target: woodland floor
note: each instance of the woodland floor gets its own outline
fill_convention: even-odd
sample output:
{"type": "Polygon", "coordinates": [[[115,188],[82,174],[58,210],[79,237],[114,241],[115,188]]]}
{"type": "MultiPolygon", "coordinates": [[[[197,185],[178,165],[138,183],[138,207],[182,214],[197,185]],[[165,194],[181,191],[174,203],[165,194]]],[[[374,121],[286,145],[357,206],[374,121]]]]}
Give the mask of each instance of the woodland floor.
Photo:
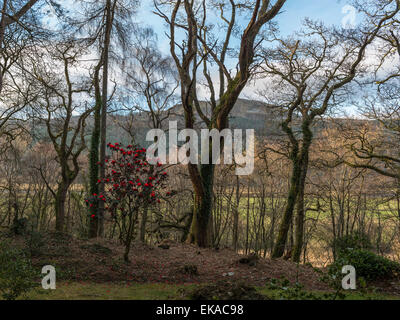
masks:
{"type": "MultiPolygon", "coordinates": [[[[53,265],[57,272],[57,282],[80,284],[115,284],[127,286],[134,285],[144,286],[153,284],[182,287],[213,283],[222,280],[226,280],[230,282],[240,282],[260,288],[265,286],[270,279],[286,278],[293,283],[297,281],[304,285],[304,289],[315,292],[329,292],[330,288],[319,279],[321,275],[308,265],[300,265],[284,260],[259,259],[255,266],[239,263],[239,259],[244,257],[228,249],[207,249],[199,248],[194,245],[168,242],[169,249],[141,244],[134,244],[131,249],[129,265],[122,260],[123,247],[116,242],[104,239],[92,240],[81,240],[57,234],[47,236],[42,246],[33,250],[33,265],[38,268],[48,264],[53,265]],[[193,266],[198,270],[192,274],[193,266]]],[[[400,297],[400,281],[390,281],[374,284],[375,289],[384,294],[400,297]]],[[[13,241],[18,246],[26,246],[26,240],[21,237],[13,241]]]]}

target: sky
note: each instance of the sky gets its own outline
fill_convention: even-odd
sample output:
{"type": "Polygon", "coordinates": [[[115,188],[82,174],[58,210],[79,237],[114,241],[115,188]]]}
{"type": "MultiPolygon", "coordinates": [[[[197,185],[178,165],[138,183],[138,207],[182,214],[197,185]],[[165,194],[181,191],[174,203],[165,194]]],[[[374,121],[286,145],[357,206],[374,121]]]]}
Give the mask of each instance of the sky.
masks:
{"type": "MultiPolygon", "coordinates": [[[[287,0],[282,11],[274,20],[278,25],[279,31],[282,37],[292,34],[302,28],[302,21],[306,18],[323,22],[326,25],[333,25],[340,26],[349,22],[358,23],[356,10],[352,11],[350,4],[351,0],[287,0]]],[[[161,18],[153,13],[153,0],[139,0],[140,6],[136,15],[132,17],[133,21],[143,27],[151,26],[158,35],[158,46],[165,55],[169,55],[169,40],[164,34],[166,26],[161,18]]],[[[258,89],[250,84],[244,90],[241,96],[243,98],[256,99],[258,89]]],[[[209,93],[200,88],[198,93],[200,99],[205,99],[209,98],[209,93]]],[[[65,0],[69,5],[73,12],[74,4],[74,0],[65,0]]],[[[212,78],[218,83],[218,74],[212,70],[212,78]]],[[[241,23],[245,26],[248,21],[242,18],[241,23]]],[[[233,68],[236,63],[236,59],[232,65],[227,68],[233,68]]],[[[259,81],[255,86],[264,86],[259,81]]],[[[236,45],[240,39],[236,39],[236,45]]],[[[50,18],[49,21],[54,21],[50,18]]]]}
{"type": "MultiPolygon", "coordinates": [[[[305,18],[309,18],[322,22],[326,25],[334,25],[339,26],[350,23],[357,23],[357,17],[356,10],[350,6],[351,0],[287,0],[282,11],[274,20],[278,25],[281,36],[284,37],[294,33],[302,28],[302,23],[305,18]]],[[[153,8],[153,0],[146,0],[141,2],[141,6],[135,19],[141,25],[152,26],[158,35],[159,47],[165,54],[169,54],[169,39],[164,35],[165,25],[161,19],[152,12],[153,8]]],[[[258,81],[255,88],[249,83],[240,96],[243,98],[257,99],[258,95],[258,87],[264,85],[258,81]]],[[[205,99],[209,98],[209,93],[199,88],[198,93],[200,99],[205,99]]],[[[218,83],[218,76],[216,72],[212,72],[211,77],[218,83]]],[[[247,21],[242,20],[243,25],[247,25],[247,21]]]]}
{"type": "MultiPolygon", "coordinates": [[[[307,17],[312,19],[321,21],[328,25],[340,25],[344,18],[346,22],[351,17],[351,11],[343,12],[351,2],[347,0],[288,0],[283,7],[283,12],[274,20],[279,23],[279,27],[282,35],[288,35],[301,28],[302,21],[307,17]]],[[[152,0],[141,1],[141,5],[137,17],[141,24],[149,25],[153,27],[158,33],[162,33],[164,26],[162,21],[152,13],[152,0]]],[[[357,21],[357,16],[355,16],[355,21],[357,21]]]]}

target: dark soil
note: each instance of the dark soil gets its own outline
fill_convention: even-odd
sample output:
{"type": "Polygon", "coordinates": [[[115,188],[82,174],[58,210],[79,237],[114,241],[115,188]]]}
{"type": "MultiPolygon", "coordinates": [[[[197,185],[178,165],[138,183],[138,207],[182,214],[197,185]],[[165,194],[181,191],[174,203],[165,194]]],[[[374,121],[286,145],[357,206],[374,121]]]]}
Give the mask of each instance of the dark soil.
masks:
{"type": "MultiPolygon", "coordinates": [[[[310,265],[298,265],[292,262],[281,259],[270,259],[258,258],[255,265],[247,261],[248,257],[240,255],[229,249],[211,249],[199,248],[193,245],[168,241],[169,250],[153,246],[137,243],[132,246],[130,256],[131,264],[126,264],[122,259],[124,248],[115,241],[103,239],[88,240],[74,239],[69,236],[54,233],[46,236],[41,241],[45,244],[35,249],[35,254],[32,259],[34,266],[41,269],[45,264],[50,264],[56,267],[58,280],[89,281],[101,283],[110,282],[164,283],[179,284],[213,284],[207,290],[214,292],[216,282],[246,284],[246,286],[265,286],[272,278],[286,278],[293,283],[297,281],[304,285],[305,290],[314,290],[329,291],[329,287],[325,283],[320,281],[320,275],[310,265]]],[[[386,282],[376,286],[379,291],[394,294],[400,294],[400,282],[386,282]]],[[[16,246],[27,247],[27,237],[20,236],[12,239],[16,246]]],[[[228,291],[235,295],[247,290],[239,286],[228,291]]],[[[200,291],[199,296],[206,295],[205,291],[200,291]]]]}

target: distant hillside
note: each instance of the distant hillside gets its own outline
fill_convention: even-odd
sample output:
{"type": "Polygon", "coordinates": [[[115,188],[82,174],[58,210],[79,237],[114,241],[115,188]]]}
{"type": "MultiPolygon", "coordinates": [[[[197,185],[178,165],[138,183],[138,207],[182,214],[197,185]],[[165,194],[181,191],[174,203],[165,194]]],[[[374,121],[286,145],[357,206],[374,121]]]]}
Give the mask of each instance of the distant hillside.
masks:
{"type": "MultiPolygon", "coordinates": [[[[277,110],[273,110],[260,101],[241,99],[238,100],[231,112],[229,118],[229,127],[233,129],[254,129],[257,136],[271,138],[275,136],[284,134],[279,127],[282,119],[277,110]]],[[[107,122],[107,141],[127,143],[133,142],[126,130],[122,129],[121,124],[128,122],[128,115],[119,114],[113,116],[109,116],[107,122]]],[[[150,145],[145,140],[146,133],[151,129],[149,113],[145,112],[139,112],[134,114],[134,118],[130,126],[134,130],[135,143],[145,146],[150,145]]],[[[168,120],[173,121],[178,121],[178,129],[184,129],[184,111],[182,105],[178,104],[168,110],[169,116],[163,123],[163,130],[168,129],[168,120]]],[[[48,139],[44,126],[37,125],[30,130],[36,133],[37,140],[44,140],[48,139]]],[[[204,114],[210,116],[210,105],[206,102],[200,102],[200,106],[204,114]]],[[[89,138],[94,119],[90,117],[87,121],[87,142],[89,147],[89,138]]],[[[204,123],[196,113],[196,122],[195,127],[199,129],[205,127],[204,123]]],[[[330,124],[318,123],[314,128],[316,132],[330,124]]],[[[363,120],[338,119],[338,121],[352,121],[359,122],[363,120]]]]}

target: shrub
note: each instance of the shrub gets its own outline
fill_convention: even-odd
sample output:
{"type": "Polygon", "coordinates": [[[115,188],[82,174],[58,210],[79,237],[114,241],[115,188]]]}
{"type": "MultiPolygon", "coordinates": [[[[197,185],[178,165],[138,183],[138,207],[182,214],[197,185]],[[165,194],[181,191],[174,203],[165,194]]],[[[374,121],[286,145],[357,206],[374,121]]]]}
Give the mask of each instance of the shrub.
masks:
{"type": "Polygon", "coordinates": [[[102,181],[98,179],[98,183],[104,183],[105,187],[105,194],[93,194],[85,200],[89,209],[89,215],[91,219],[98,219],[98,214],[97,210],[100,202],[104,202],[106,211],[109,212],[120,232],[120,239],[125,246],[124,261],[129,262],[129,252],[131,243],[134,236],[134,228],[137,221],[140,210],[150,208],[156,206],[161,200],[172,196],[173,192],[163,190],[169,187],[167,180],[168,175],[164,167],[161,163],[151,164],[147,161],[146,153],[146,149],[135,146],[129,145],[125,147],[118,143],[112,144],[107,145],[111,152],[111,156],[101,165],[105,165],[105,177],[102,181]]]}
{"type": "Polygon", "coordinates": [[[3,299],[10,300],[14,300],[20,296],[25,294],[35,287],[36,287],[36,283],[34,282],[35,272],[31,264],[31,262],[22,250],[12,248],[6,243],[0,243],[0,292],[3,299]]]}
{"type": "Polygon", "coordinates": [[[349,248],[344,250],[340,251],[336,260],[333,264],[329,266],[328,271],[329,275],[335,275],[340,278],[342,267],[345,265],[352,265],[356,270],[357,279],[361,277],[366,280],[389,279],[395,277],[400,270],[400,264],[367,250],[363,249],[351,249],[349,248]]]}
{"type": "Polygon", "coordinates": [[[269,290],[273,290],[272,294],[274,299],[281,300],[319,300],[325,298],[329,298],[330,296],[329,294],[325,296],[319,296],[311,292],[305,290],[303,285],[297,281],[293,285],[289,280],[285,278],[278,279],[273,278],[268,281],[265,287],[269,290]]]}
{"type": "Polygon", "coordinates": [[[45,245],[46,244],[45,239],[43,234],[37,231],[33,230],[32,230],[28,232],[27,233],[25,237],[25,245],[31,257],[38,256],[42,255],[42,250],[45,245]]]}
{"type": "Polygon", "coordinates": [[[371,250],[373,247],[372,243],[368,235],[363,232],[359,231],[356,231],[352,233],[335,239],[333,243],[333,245],[336,250],[337,255],[340,255],[341,252],[345,251],[349,248],[356,249],[362,249],[371,250]]]}

